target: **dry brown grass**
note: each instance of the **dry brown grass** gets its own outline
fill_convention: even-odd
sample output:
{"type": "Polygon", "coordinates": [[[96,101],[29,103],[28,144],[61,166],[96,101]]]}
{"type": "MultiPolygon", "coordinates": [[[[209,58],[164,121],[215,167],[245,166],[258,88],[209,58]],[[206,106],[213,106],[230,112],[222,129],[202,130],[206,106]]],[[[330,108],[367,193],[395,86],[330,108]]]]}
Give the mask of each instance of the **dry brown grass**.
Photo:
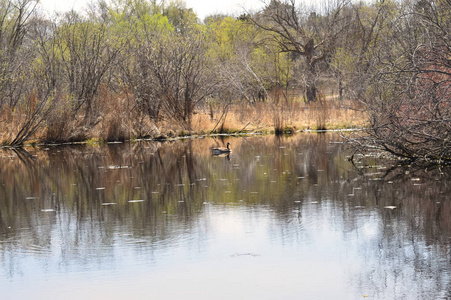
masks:
{"type": "MultiPolygon", "coordinates": [[[[313,130],[359,128],[364,127],[367,121],[365,114],[358,110],[355,104],[348,102],[340,104],[332,101],[328,101],[324,103],[316,103],[308,104],[297,102],[275,106],[268,103],[257,103],[250,105],[242,103],[234,105],[223,121],[223,127],[225,132],[252,131],[272,132],[278,129],[289,130],[294,128],[297,130],[313,130]]],[[[211,120],[209,112],[199,112],[193,116],[192,131],[210,133],[217,123],[217,119],[211,120]]],[[[222,111],[216,111],[214,115],[219,117],[222,111]]],[[[172,130],[178,130],[173,127],[172,130]]]]}
{"type": "MultiPolygon", "coordinates": [[[[280,130],[284,132],[298,130],[326,130],[356,128],[364,127],[367,121],[365,116],[353,102],[347,102],[340,104],[335,101],[326,101],[323,103],[317,103],[307,104],[299,102],[284,103],[277,106],[271,104],[267,102],[260,102],[250,105],[246,103],[239,103],[235,104],[224,114],[221,108],[214,109],[213,120],[209,109],[199,110],[192,116],[191,125],[191,131],[180,124],[169,119],[163,119],[158,125],[159,130],[164,134],[170,136],[175,136],[193,134],[206,134],[220,132],[228,133],[235,132],[261,132],[265,133],[274,132],[280,130]]],[[[136,126],[142,126],[142,123],[131,126],[136,129],[136,126]]],[[[152,126],[147,125],[148,129],[152,126]]]]}
{"type": "Polygon", "coordinates": [[[0,144],[7,144],[13,139],[15,135],[18,131],[19,123],[18,125],[19,118],[15,117],[10,109],[5,107],[6,108],[0,109],[0,144]]]}
{"type": "Polygon", "coordinates": [[[128,94],[124,92],[119,94],[111,94],[104,86],[100,90],[98,99],[100,116],[96,125],[91,130],[91,137],[97,139],[108,141],[120,141],[134,138],[153,137],[160,135],[160,132],[154,122],[135,105],[132,99],[132,95],[128,94]]]}
{"type": "MultiPolygon", "coordinates": [[[[125,93],[112,95],[105,89],[101,89],[97,100],[95,109],[97,117],[89,125],[82,115],[71,116],[69,103],[64,102],[52,111],[42,126],[29,141],[50,142],[79,141],[93,139],[111,141],[124,140],[142,137],[157,137],[163,134],[170,137],[194,134],[207,134],[217,132],[229,133],[240,132],[285,133],[302,130],[358,128],[366,126],[366,116],[351,102],[342,103],[332,100],[309,104],[298,101],[284,102],[277,105],[267,102],[261,102],[250,104],[242,102],[229,105],[226,113],[219,107],[215,107],[212,119],[210,109],[199,110],[192,116],[191,125],[191,131],[179,123],[164,117],[156,124],[134,106],[130,96],[125,93]]],[[[23,121],[24,112],[20,109],[10,110],[5,108],[0,113],[0,144],[6,144],[12,140],[20,129],[23,121]]]]}
{"type": "MultiPolygon", "coordinates": [[[[12,108],[7,105],[3,106],[0,110],[0,145],[6,145],[12,143],[15,138],[21,133],[25,133],[27,132],[24,128],[29,130],[30,133],[34,128],[33,126],[37,123],[41,124],[39,116],[34,117],[33,114],[35,113],[34,96],[29,98],[32,100],[25,104],[19,104],[12,108]],[[33,122],[30,120],[34,120],[33,122]]],[[[37,136],[41,137],[43,134],[43,126],[37,126],[37,129],[33,137],[33,138],[37,136]]]]}

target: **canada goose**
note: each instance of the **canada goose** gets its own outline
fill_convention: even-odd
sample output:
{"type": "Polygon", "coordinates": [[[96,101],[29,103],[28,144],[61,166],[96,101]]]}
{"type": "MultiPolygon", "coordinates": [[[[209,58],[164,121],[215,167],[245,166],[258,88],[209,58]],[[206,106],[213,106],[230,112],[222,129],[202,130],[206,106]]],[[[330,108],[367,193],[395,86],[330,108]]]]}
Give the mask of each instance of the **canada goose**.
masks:
{"type": "Polygon", "coordinates": [[[232,145],[229,142],[225,145],[227,145],[227,148],[222,147],[212,148],[211,151],[216,155],[228,153],[231,153],[232,151],[229,146],[232,145]]]}

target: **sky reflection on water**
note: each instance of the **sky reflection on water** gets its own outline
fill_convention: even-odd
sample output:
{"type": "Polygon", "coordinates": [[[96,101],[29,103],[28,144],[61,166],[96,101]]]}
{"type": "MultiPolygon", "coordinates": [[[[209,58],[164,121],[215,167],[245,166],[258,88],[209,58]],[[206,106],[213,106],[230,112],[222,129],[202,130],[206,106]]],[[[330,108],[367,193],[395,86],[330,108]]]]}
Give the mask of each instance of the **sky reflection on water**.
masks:
{"type": "Polygon", "coordinates": [[[336,135],[301,134],[290,138],[258,137],[220,141],[205,139],[165,144],[145,143],[87,147],[58,147],[31,153],[1,152],[0,189],[0,290],[7,299],[125,299],[348,299],[446,299],[450,297],[451,283],[450,269],[451,215],[449,178],[443,170],[438,173],[432,170],[409,171],[409,176],[401,176],[395,171],[385,174],[383,167],[374,163],[350,165],[336,135]],[[230,140],[234,149],[230,159],[211,156],[208,149],[217,144],[221,145],[230,140]]]}

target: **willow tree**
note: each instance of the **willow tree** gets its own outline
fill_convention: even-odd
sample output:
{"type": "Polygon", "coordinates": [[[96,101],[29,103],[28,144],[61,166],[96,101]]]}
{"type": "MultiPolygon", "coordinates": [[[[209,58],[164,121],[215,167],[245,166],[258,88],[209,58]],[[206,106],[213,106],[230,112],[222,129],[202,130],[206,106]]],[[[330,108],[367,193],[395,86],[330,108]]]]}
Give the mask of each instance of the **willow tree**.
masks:
{"type": "Polygon", "coordinates": [[[48,94],[42,95],[36,92],[41,82],[34,80],[34,61],[37,54],[31,32],[37,25],[35,10],[38,2],[31,0],[0,0],[0,113],[0,124],[6,123],[2,128],[6,133],[6,137],[3,143],[15,146],[21,145],[43,127],[46,117],[54,107],[48,94]]]}
{"type": "Polygon", "coordinates": [[[87,121],[95,121],[97,114],[94,108],[94,100],[104,77],[115,62],[116,57],[122,49],[122,45],[116,45],[120,42],[117,38],[110,36],[110,29],[108,24],[88,20],[84,18],[72,11],[66,14],[62,24],[56,30],[54,36],[56,43],[55,45],[59,53],[59,58],[63,71],[63,75],[66,82],[67,91],[71,98],[74,113],[78,112],[80,109],[84,109],[84,116],[87,121]]]}
{"type": "Polygon", "coordinates": [[[206,51],[206,44],[204,38],[200,32],[192,32],[186,36],[175,31],[169,39],[158,40],[154,45],[155,59],[152,60],[151,70],[156,78],[154,88],[158,89],[163,103],[163,107],[167,115],[180,122],[187,129],[191,130],[191,120],[195,107],[208,97],[213,91],[215,84],[215,79],[213,71],[210,67],[208,59],[205,55],[206,51]]]}
{"type": "Polygon", "coordinates": [[[34,55],[34,48],[30,47],[30,43],[26,35],[30,26],[30,21],[33,17],[36,6],[36,2],[32,0],[0,0],[0,106],[7,105],[9,109],[14,109],[19,103],[31,93],[30,88],[31,88],[26,79],[26,74],[29,73],[29,67],[34,55]]]}
{"type": "MultiPolygon", "coordinates": [[[[180,3],[174,2],[167,6],[158,7],[141,5],[137,7],[124,6],[112,12],[116,28],[130,32],[129,45],[121,62],[121,74],[122,80],[133,99],[136,107],[153,122],[158,125],[159,120],[165,118],[178,123],[187,129],[191,128],[191,119],[195,106],[201,102],[210,93],[213,80],[207,74],[212,71],[208,66],[208,57],[205,57],[206,47],[205,38],[195,16],[190,9],[185,9],[180,3]]],[[[140,3],[144,1],[136,1],[140,3]]]]}
{"type": "Polygon", "coordinates": [[[244,21],[236,19],[230,16],[211,16],[207,21],[207,27],[206,34],[208,42],[208,50],[207,55],[213,60],[217,75],[219,78],[219,84],[215,92],[215,97],[227,106],[234,100],[241,99],[245,99],[250,102],[254,101],[265,90],[264,85],[256,71],[256,65],[253,56],[254,51],[257,49],[256,38],[258,34],[254,27],[244,21]]]}
{"type": "Polygon", "coordinates": [[[129,16],[122,13],[115,15],[116,29],[119,34],[124,33],[129,35],[129,46],[124,52],[120,64],[120,73],[121,81],[124,86],[122,88],[127,91],[132,98],[135,106],[139,115],[143,118],[147,117],[157,124],[161,116],[162,102],[162,98],[161,91],[155,87],[157,79],[154,73],[154,62],[157,60],[155,48],[158,42],[164,40],[174,31],[174,27],[170,24],[167,18],[158,13],[154,14],[150,11],[146,11],[137,15],[129,16]]]}

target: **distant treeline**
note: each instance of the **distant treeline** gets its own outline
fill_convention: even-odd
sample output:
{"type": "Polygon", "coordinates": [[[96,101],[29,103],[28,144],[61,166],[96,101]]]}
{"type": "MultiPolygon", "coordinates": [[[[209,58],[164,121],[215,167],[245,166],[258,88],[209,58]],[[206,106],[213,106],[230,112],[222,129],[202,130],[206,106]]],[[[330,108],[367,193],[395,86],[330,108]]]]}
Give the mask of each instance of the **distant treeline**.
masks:
{"type": "Polygon", "coordinates": [[[332,0],[314,9],[294,0],[268,1],[260,11],[252,12],[243,11],[241,15],[212,15],[202,20],[182,1],[152,1],[148,0],[96,1],[84,12],[71,11],[50,17],[41,14],[37,0],[0,0],[0,144],[19,145],[31,140],[51,142],[85,140],[93,136],[93,130],[101,132],[106,139],[146,136],[159,128],[162,120],[171,121],[190,131],[192,116],[198,109],[242,103],[248,105],[262,101],[270,102],[274,109],[294,101],[321,102],[326,100],[323,81],[334,88],[338,99],[359,101],[370,117],[370,127],[362,144],[384,149],[405,157],[427,156],[437,158],[449,157],[450,138],[451,0],[419,0],[358,2],[332,0]]]}

